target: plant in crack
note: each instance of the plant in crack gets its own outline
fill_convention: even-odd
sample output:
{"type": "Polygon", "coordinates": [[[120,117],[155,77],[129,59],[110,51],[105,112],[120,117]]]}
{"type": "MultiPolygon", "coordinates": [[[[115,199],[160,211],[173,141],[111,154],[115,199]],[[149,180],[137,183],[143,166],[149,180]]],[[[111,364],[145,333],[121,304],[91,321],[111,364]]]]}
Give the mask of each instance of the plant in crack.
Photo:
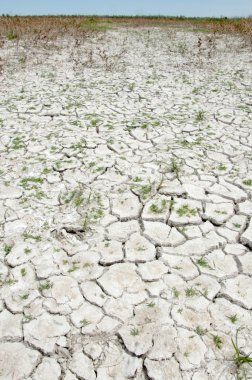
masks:
{"type": "Polygon", "coordinates": [[[132,191],[136,193],[140,196],[142,200],[145,200],[151,197],[154,193],[156,189],[155,182],[151,182],[150,179],[147,183],[143,184],[137,183],[141,181],[136,181],[136,183],[135,184],[131,186],[132,191]]]}
{"type": "Polygon", "coordinates": [[[53,283],[48,280],[46,282],[40,283],[39,287],[38,288],[41,293],[43,290],[47,290],[53,287],[53,283]]]}
{"type": "Polygon", "coordinates": [[[180,208],[179,207],[176,211],[176,212],[180,217],[187,216],[185,217],[196,216],[197,214],[197,212],[198,210],[194,208],[189,208],[191,207],[187,204],[182,205],[180,208]]]}
{"type": "Polygon", "coordinates": [[[200,336],[202,336],[206,334],[207,332],[207,330],[202,328],[201,326],[197,326],[195,330],[196,333],[200,336]]]}
{"type": "Polygon", "coordinates": [[[87,326],[88,325],[92,323],[88,320],[84,318],[84,319],[81,320],[80,323],[82,326],[83,327],[87,326]]]}
{"type": "Polygon", "coordinates": [[[23,178],[20,182],[20,186],[21,186],[26,190],[30,190],[34,189],[37,190],[39,185],[43,184],[43,179],[38,177],[25,177],[27,178],[23,178]]]}
{"type": "Polygon", "coordinates": [[[195,119],[196,122],[200,122],[205,120],[205,111],[200,110],[200,111],[197,112],[195,119]]]}
{"type": "Polygon", "coordinates": [[[198,295],[198,294],[197,290],[192,287],[190,287],[185,290],[186,297],[193,297],[198,295]]]}
{"type": "Polygon", "coordinates": [[[252,179],[245,179],[244,181],[243,179],[243,184],[247,186],[252,186],[252,179]]]}
{"type": "Polygon", "coordinates": [[[243,352],[238,343],[238,337],[239,331],[243,328],[239,328],[238,330],[237,328],[235,339],[231,338],[232,345],[234,349],[234,355],[233,359],[236,369],[236,373],[237,379],[242,380],[242,379],[246,380],[247,378],[247,372],[248,366],[252,368],[252,358],[251,353],[247,354],[243,352]]]}
{"type": "Polygon", "coordinates": [[[223,341],[221,337],[220,336],[211,334],[213,339],[214,344],[216,348],[221,349],[223,345],[223,341]]]}
{"type": "Polygon", "coordinates": [[[172,288],[173,294],[173,295],[175,298],[179,298],[180,294],[179,289],[178,291],[176,287],[174,287],[172,288]]]}
{"type": "Polygon", "coordinates": [[[238,321],[238,319],[237,314],[234,314],[226,317],[234,324],[238,321]]]}
{"type": "Polygon", "coordinates": [[[14,245],[15,244],[5,244],[4,247],[4,251],[7,256],[11,251],[14,245]]]}
{"type": "Polygon", "coordinates": [[[21,268],[20,272],[22,277],[25,277],[27,275],[27,271],[26,268],[21,268]]]}
{"type": "Polygon", "coordinates": [[[151,205],[149,208],[150,211],[155,214],[163,213],[167,208],[168,201],[164,199],[162,199],[160,203],[161,203],[160,206],[154,203],[152,204],[151,205]]]}
{"type": "Polygon", "coordinates": [[[25,231],[22,236],[23,236],[23,237],[25,241],[28,240],[33,240],[37,242],[41,241],[42,239],[43,238],[39,235],[35,235],[31,232],[27,231],[25,231]]]}
{"type": "Polygon", "coordinates": [[[62,198],[63,203],[68,204],[74,204],[76,208],[77,208],[83,204],[84,200],[83,194],[83,190],[80,188],[71,191],[65,194],[62,198]]]}
{"type": "Polygon", "coordinates": [[[207,258],[202,257],[200,258],[196,261],[196,265],[197,264],[202,267],[205,268],[209,268],[207,269],[213,270],[213,268],[211,267],[206,259],[207,258]]]}
{"type": "Polygon", "coordinates": [[[84,232],[86,232],[103,217],[104,213],[104,208],[101,196],[98,192],[92,192],[91,189],[87,198],[86,197],[83,206],[83,211],[84,209],[82,228],[83,228],[84,232]]]}
{"type": "Polygon", "coordinates": [[[183,165],[182,160],[178,160],[177,158],[173,157],[171,159],[171,171],[173,174],[174,172],[177,178],[178,178],[181,171],[182,165],[183,165]]]}
{"type": "Polygon", "coordinates": [[[140,330],[136,328],[132,328],[130,332],[131,335],[134,336],[138,336],[140,334],[140,330]]]}
{"type": "Polygon", "coordinates": [[[67,204],[72,205],[75,207],[82,218],[82,226],[83,232],[87,232],[90,229],[91,225],[96,224],[99,220],[104,214],[104,209],[102,200],[101,196],[98,192],[94,192],[90,189],[83,187],[78,188],[64,194],[61,198],[63,204],[67,204]]]}

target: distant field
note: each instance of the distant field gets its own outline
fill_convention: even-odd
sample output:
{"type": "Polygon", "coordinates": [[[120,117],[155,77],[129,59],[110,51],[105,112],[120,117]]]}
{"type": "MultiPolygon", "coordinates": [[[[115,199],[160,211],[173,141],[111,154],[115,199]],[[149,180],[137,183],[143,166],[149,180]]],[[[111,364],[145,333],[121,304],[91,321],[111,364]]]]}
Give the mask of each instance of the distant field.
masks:
{"type": "Polygon", "coordinates": [[[118,26],[131,26],[138,27],[147,26],[177,27],[201,29],[201,31],[209,31],[221,33],[232,33],[244,36],[252,44],[252,17],[244,18],[187,18],[182,16],[176,17],[153,16],[143,17],[136,16],[132,17],[116,16],[106,16],[102,17],[94,16],[16,16],[2,15],[0,18],[0,34],[2,39],[6,37],[10,40],[24,37],[49,38],[54,36],[74,33],[78,32],[82,33],[88,30],[101,30],[111,28],[118,26]]]}

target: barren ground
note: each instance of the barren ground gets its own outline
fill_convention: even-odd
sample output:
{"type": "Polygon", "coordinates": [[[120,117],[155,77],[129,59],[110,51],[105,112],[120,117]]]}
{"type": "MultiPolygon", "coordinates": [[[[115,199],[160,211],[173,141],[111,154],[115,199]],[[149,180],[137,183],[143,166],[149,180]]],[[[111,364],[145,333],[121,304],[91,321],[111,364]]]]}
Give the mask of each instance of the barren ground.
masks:
{"type": "Polygon", "coordinates": [[[237,348],[247,355],[252,349],[252,252],[252,203],[251,199],[252,181],[252,53],[239,37],[211,35],[179,29],[139,28],[120,28],[100,33],[83,41],[70,38],[36,46],[10,40],[0,51],[6,66],[0,79],[0,267],[0,379],[67,380],[123,380],[127,379],[150,380],[226,380],[249,377],[249,366],[243,365],[239,368],[235,365],[233,341],[238,330],[237,348]]]}

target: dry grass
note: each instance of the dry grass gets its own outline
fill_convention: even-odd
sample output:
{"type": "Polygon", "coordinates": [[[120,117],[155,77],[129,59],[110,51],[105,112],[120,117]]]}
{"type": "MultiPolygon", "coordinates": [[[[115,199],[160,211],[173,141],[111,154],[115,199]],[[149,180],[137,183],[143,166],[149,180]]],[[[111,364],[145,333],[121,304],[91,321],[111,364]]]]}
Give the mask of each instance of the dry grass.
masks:
{"type": "Polygon", "coordinates": [[[103,30],[103,25],[92,18],[79,17],[75,16],[12,16],[14,17],[4,16],[0,16],[0,36],[2,43],[6,40],[19,40],[24,38],[28,38],[36,42],[43,40],[54,40],[69,35],[77,37],[85,36],[97,30],[103,30]]]}
{"type": "Polygon", "coordinates": [[[0,16],[0,36],[2,43],[6,40],[17,40],[26,37],[37,41],[45,39],[55,39],[66,35],[79,36],[85,35],[91,32],[105,30],[109,28],[118,26],[147,27],[155,26],[164,27],[180,27],[193,29],[204,31],[211,31],[221,33],[227,33],[238,34],[244,37],[252,44],[252,17],[235,19],[219,18],[220,19],[210,18],[196,18],[174,17],[129,17],[115,16],[111,17],[65,16],[0,16]]]}

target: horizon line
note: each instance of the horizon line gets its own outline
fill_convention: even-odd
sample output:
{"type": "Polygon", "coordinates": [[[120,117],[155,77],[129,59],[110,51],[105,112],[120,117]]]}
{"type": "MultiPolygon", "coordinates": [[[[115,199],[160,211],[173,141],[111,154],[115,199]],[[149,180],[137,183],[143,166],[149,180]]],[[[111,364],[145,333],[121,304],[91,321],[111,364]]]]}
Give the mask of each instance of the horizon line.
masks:
{"type": "Polygon", "coordinates": [[[223,15],[217,16],[194,16],[174,15],[152,14],[145,15],[141,14],[111,14],[113,15],[105,14],[81,14],[83,13],[75,14],[62,13],[40,14],[31,14],[33,13],[22,14],[14,13],[16,14],[8,13],[0,13],[0,17],[52,17],[50,16],[59,17],[65,16],[68,17],[102,17],[127,18],[169,18],[192,19],[236,19],[251,18],[252,15],[244,16],[227,16],[223,15]]]}

